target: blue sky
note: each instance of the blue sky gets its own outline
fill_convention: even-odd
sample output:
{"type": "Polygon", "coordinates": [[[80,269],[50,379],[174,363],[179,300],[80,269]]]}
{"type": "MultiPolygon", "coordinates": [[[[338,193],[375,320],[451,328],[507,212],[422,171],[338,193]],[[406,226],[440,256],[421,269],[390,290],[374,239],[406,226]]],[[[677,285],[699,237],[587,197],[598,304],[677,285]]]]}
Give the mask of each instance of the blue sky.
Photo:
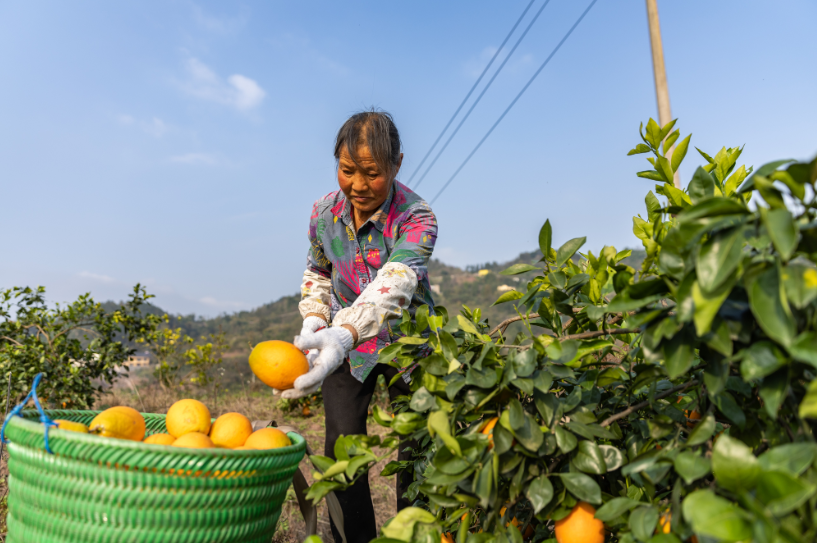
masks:
{"type": "MultiPolygon", "coordinates": [[[[0,286],[45,284],[51,301],[67,301],[88,290],[99,300],[124,298],[134,283],[143,282],[167,311],[212,315],[254,307],[297,291],[307,252],[306,231],[312,202],[336,187],[332,150],[334,134],[349,114],[372,105],[391,111],[402,134],[405,156],[403,178],[407,180],[529,0],[252,2],[157,1],[139,2],[33,2],[18,0],[0,3],[0,226],[3,233],[0,286]]],[[[434,206],[440,226],[436,257],[455,265],[504,260],[535,247],[539,226],[550,217],[557,243],[586,234],[589,248],[636,246],[630,217],[643,211],[643,197],[653,184],[634,176],[646,163],[625,153],[638,141],[638,124],[656,113],[644,0],[600,0],[532,86],[434,206]]],[[[722,145],[745,145],[744,162],[757,166],[774,158],[809,158],[817,154],[815,85],[817,81],[817,4],[811,0],[659,1],[673,114],[694,145],[714,154],[722,145]]],[[[417,192],[430,200],[582,12],[590,0],[551,0],[499,77],[417,192]]],[[[690,153],[682,171],[685,181],[702,159],[690,153]]],[[[543,1],[537,0],[517,35],[543,1]]]]}

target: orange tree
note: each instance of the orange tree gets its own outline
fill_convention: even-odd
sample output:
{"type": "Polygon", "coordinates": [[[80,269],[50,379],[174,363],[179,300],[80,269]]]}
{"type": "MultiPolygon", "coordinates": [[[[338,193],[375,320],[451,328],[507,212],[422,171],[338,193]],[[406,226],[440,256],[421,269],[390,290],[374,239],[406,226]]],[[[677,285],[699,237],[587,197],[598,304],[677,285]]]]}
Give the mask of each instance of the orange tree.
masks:
{"type": "Polygon", "coordinates": [[[337,441],[336,460],[313,456],[317,482],[309,495],[314,500],[351,484],[379,460],[376,449],[397,447],[396,435],[411,436],[420,442],[414,461],[387,464],[385,475],[408,469],[415,479],[408,492],[415,505],[400,512],[383,529],[380,541],[438,542],[444,534],[460,543],[521,542],[526,539],[582,543],[577,531],[554,533],[554,525],[575,510],[593,513],[604,525],[608,541],[658,543],[741,541],[806,543],[817,539],[817,459],[812,420],[817,417],[817,201],[814,196],[817,162],[777,161],[753,171],[736,165],[742,149],[724,148],[698,168],[684,191],[673,187],[672,178],[688,150],[690,137],[681,140],[673,122],[662,128],[651,119],[631,154],[650,153],[651,169],[637,174],[660,183],[646,197],[646,215],[634,218],[634,231],[648,254],[639,271],[621,263],[629,253],[605,246],[597,253],[579,253],[585,238],[574,238],[558,248],[551,247],[551,225],[547,221],[538,236],[543,257],[536,265],[516,264],[503,273],[539,272],[523,292],[505,292],[496,303],[513,303],[526,332],[511,338],[504,335],[508,320],[492,330],[475,308],[451,316],[442,308],[419,308],[414,325],[406,314],[399,327],[407,336],[382,351],[380,361],[405,368],[420,362],[413,374],[412,395],[399,402],[394,419],[375,407],[375,419],[393,432],[388,438],[348,436],[337,441]],[[428,342],[435,354],[417,361],[416,348],[428,342]]]}

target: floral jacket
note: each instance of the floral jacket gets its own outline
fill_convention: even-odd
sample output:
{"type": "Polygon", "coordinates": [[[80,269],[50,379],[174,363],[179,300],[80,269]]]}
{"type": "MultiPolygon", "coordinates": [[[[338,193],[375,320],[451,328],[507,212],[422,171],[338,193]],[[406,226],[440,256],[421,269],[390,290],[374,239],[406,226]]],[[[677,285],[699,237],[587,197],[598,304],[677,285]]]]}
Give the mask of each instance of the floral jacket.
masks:
{"type": "Polygon", "coordinates": [[[434,305],[428,280],[427,265],[437,237],[437,221],[429,205],[410,189],[395,180],[389,196],[375,214],[355,232],[350,203],[341,191],[334,191],[314,203],[308,235],[311,246],[302,285],[302,299],[299,306],[302,317],[311,312],[321,314],[335,325],[350,324],[358,331],[358,343],[350,354],[349,359],[353,375],[363,382],[377,362],[379,351],[402,335],[396,326],[392,327],[389,320],[401,318],[404,308],[413,316],[417,307],[427,303],[432,314],[434,305]]]}

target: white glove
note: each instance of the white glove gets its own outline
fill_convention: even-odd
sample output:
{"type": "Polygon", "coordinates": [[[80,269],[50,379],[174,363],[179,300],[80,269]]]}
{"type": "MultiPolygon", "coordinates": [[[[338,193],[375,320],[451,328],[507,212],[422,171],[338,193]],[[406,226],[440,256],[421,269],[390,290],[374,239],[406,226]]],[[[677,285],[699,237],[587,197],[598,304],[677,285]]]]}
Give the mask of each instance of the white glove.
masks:
{"type": "Polygon", "coordinates": [[[302,335],[306,332],[317,332],[320,328],[324,328],[328,326],[327,322],[321,318],[313,315],[304,319],[300,335],[302,335]]]}
{"type": "Polygon", "coordinates": [[[282,398],[293,399],[305,396],[314,392],[319,388],[327,376],[338,368],[343,362],[353,345],[353,334],[341,326],[333,326],[316,332],[307,332],[295,337],[294,343],[296,347],[302,350],[310,350],[317,349],[320,353],[311,365],[310,371],[296,379],[293,388],[282,393],[282,398]]]}

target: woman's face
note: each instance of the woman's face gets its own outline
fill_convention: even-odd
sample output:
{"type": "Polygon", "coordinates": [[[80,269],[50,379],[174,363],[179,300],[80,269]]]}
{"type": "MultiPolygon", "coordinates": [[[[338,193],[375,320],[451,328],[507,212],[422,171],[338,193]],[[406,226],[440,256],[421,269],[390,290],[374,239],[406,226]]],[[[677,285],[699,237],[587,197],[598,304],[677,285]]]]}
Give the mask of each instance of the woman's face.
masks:
{"type": "Polygon", "coordinates": [[[373,213],[381,206],[388,196],[393,180],[396,176],[402,162],[402,153],[393,175],[389,172],[381,170],[372,156],[367,146],[362,145],[357,148],[357,165],[349,155],[346,149],[342,150],[339,158],[338,179],[340,188],[356,210],[363,213],[373,213]]]}

